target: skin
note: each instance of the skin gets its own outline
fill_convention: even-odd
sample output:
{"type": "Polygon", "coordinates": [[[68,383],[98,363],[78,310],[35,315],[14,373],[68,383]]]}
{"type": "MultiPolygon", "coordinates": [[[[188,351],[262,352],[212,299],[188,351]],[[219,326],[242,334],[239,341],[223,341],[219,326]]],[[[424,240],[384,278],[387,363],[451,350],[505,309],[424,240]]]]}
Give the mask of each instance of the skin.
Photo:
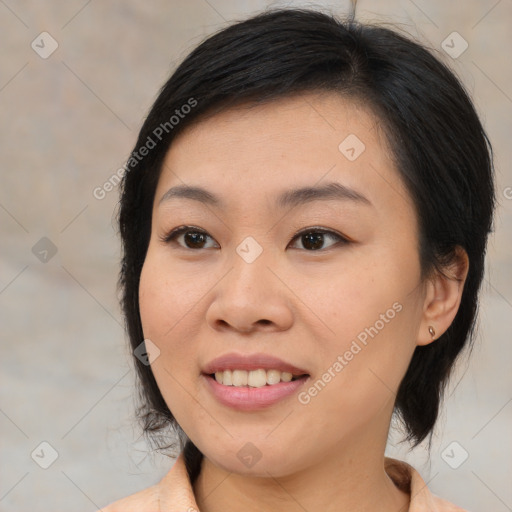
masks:
{"type": "Polygon", "coordinates": [[[145,339],[150,339],[161,351],[151,366],[160,390],[175,418],[205,457],[194,491],[201,512],[271,510],[304,511],[407,511],[410,497],[397,489],[384,470],[384,453],[396,393],[416,346],[433,342],[427,327],[434,326],[437,338],[450,326],[459,305],[468,260],[464,253],[450,271],[459,281],[438,275],[421,282],[418,249],[418,230],[414,205],[396,169],[377,119],[366,107],[332,93],[308,93],[253,107],[232,109],[203,120],[182,132],[169,149],[155,195],[151,238],[140,281],[140,310],[145,339]],[[200,368],[215,357],[230,352],[245,354],[266,352],[307,370],[311,378],[302,391],[319,379],[365,328],[372,326],[397,302],[402,308],[308,404],[300,403],[296,394],[256,413],[238,411],[218,403],[205,385],[200,368]],[[354,201],[321,200],[281,210],[274,205],[276,195],[291,188],[322,184],[332,180],[363,194],[372,205],[354,201]],[[200,186],[221,197],[226,207],[218,208],[185,198],[159,201],[170,187],[183,184],[200,186]],[[299,229],[322,227],[352,240],[344,244],[326,235],[320,249],[315,250],[300,236],[293,239],[299,229]],[[169,243],[162,240],[169,231],[182,225],[193,225],[209,234],[196,248],[187,247],[184,235],[169,243]],[[350,162],[337,147],[350,134],[356,134],[366,147],[357,159],[350,162]],[[264,250],[254,262],[248,264],[235,250],[247,236],[253,237],[264,250]],[[261,458],[251,469],[242,464],[236,453],[249,441],[261,452],[261,458]]]}

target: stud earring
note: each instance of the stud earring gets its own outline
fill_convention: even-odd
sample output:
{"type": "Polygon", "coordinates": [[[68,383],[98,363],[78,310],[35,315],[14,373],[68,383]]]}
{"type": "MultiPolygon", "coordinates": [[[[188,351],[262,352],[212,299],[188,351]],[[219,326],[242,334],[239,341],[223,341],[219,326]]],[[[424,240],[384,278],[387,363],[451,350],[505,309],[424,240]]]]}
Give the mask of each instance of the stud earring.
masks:
{"type": "Polygon", "coordinates": [[[430,335],[432,336],[432,339],[434,339],[436,333],[434,328],[431,326],[429,326],[428,330],[430,335]]]}

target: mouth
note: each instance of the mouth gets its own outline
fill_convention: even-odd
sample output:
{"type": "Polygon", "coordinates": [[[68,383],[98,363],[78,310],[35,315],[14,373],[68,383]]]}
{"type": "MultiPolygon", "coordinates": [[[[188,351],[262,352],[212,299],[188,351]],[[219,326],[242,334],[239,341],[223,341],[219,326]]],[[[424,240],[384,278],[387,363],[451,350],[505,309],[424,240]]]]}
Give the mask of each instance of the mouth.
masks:
{"type": "Polygon", "coordinates": [[[202,369],[203,375],[213,378],[220,384],[231,386],[239,386],[262,387],[266,385],[275,385],[281,382],[288,382],[296,380],[309,375],[307,371],[281,359],[264,353],[249,354],[227,353],[207,363],[202,369]]]}
{"type": "MultiPolygon", "coordinates": [[[[295,375],[288,381],[280,381],[274,384],[266,384],[259,386],[252,386],[248,383],[238,385],[219,383],[214,374],[202,375],[206,388],[214,399],[220,404],[239,411],[246,412],[251,412],[260,411],[291,397],[297,394],[310,378],[308,374],[302,375],[295,375]]],[[[237,378],[235,369],[235,379],[237,378]]]]}
{"type": "Polygon", "coordinates": [[[243,411],[256,411],[270,406],[295,394],[309,379],[311,375],[307,371],[273,356],[265,354],[257,354],[247,355],[232,353],[218,357],[203,367],[201,373],[207,388],[221,404],[243,411]]]}
{"type": "Polygon", "coordinates": [[[283,382],[291,382],[309,377],[308,373],[294,374],[290,372],[285,372],[275,369],[268,369],[261,368],[249,371],[241,369],[229,369],[205,375],[214,380],[219,384],[226,386],[260,388],[266,386],[273,386],[283,382]]]}

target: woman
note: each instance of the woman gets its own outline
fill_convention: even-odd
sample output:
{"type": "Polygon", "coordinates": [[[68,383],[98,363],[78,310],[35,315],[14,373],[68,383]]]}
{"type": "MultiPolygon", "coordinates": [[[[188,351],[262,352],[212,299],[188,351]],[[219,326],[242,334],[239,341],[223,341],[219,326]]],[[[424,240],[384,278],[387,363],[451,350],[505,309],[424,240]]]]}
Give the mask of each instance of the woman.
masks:
{"type": "Polygon", "coordinates": [[[268,12],[235,24],[208,38],[185,59],[162,89],[141,130],[124,178],[119,219],[124,253],[121,277],[122,301],[142,391],[142,417],[146,433],[156,436],[172,426],[179,436],[181,453],[161,483],[109,505],[106,511],[231,511],[272,510],[417,512],[463,510],[430,493],[420,475],[408,463],[384,457],[392,413],[398,414],[414,447],[433,433],[442,393],[457,356],[471,341],[494,206],[491,148],[467,93],[451,72],[420,45],[386,28],[344,21],[314,11],[285,9],[268,12]]]}

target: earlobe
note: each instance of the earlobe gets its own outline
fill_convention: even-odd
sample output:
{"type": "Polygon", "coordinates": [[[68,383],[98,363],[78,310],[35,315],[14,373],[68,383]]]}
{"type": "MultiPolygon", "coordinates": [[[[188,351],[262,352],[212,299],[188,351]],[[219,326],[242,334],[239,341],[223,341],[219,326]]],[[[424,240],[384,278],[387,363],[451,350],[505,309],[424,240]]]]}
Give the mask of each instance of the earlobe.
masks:
{"type": "Polygon", "coordinates": [[[438,339],[449,327],[453,321],[457,313],[461,301],[463,290],[469,267],[469,260],[466,251],[462,248],[458,246],[455,250],[453,261],[442,272],[436,272],[434,276],[430,278],[426,286],[426,290],[423,315],[418,334],[417,344],[421,346],[426,345],[438,339]]]}

